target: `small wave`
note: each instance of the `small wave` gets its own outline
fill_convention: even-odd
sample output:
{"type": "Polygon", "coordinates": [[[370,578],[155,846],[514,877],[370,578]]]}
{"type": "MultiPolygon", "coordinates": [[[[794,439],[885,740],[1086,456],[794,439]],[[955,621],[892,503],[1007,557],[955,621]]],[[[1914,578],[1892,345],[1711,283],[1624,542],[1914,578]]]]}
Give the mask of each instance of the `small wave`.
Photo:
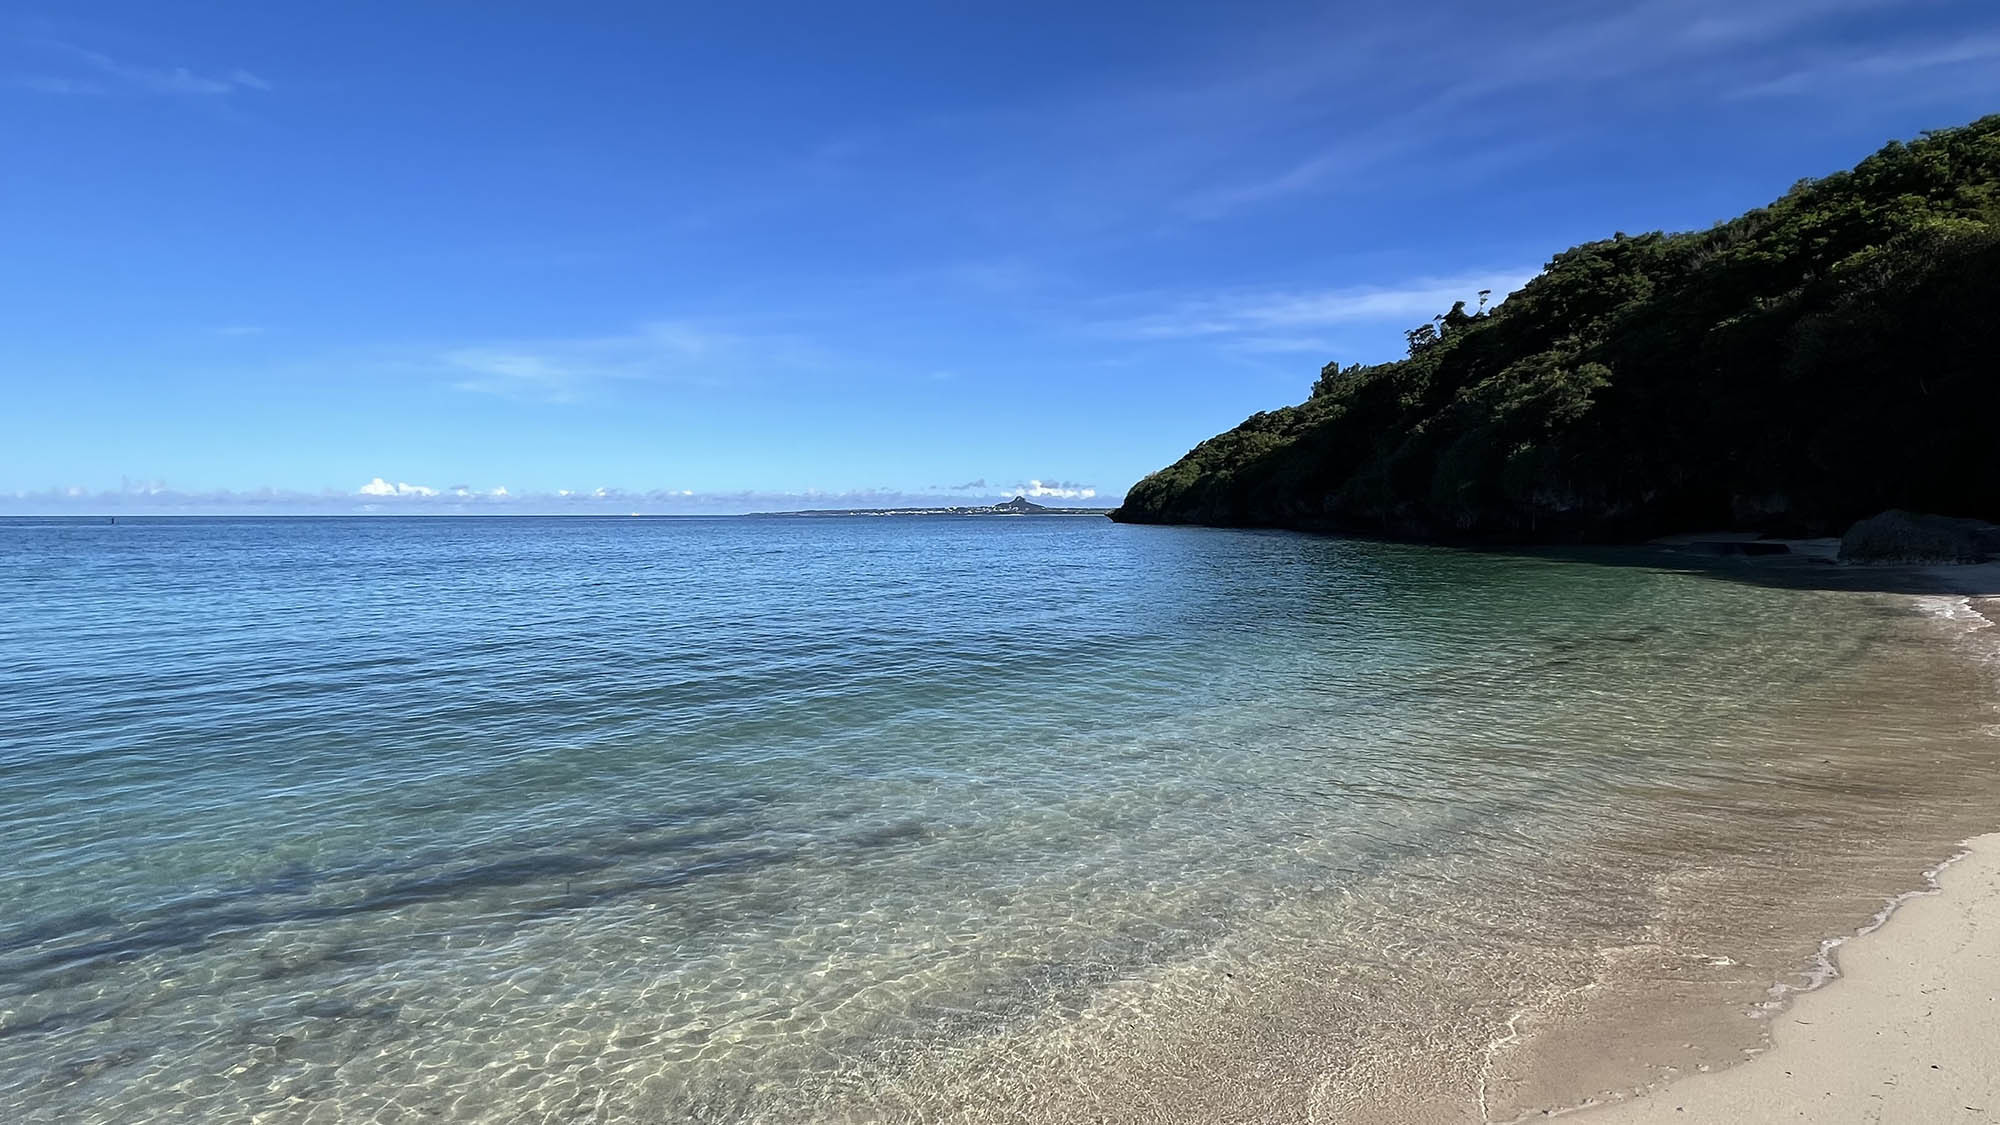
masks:
{"type": "Polygon", "coordinates": [[[1925,615],[1936,619],[1955,622],[1965,625],[1970,632],[1992,627],[1993,622],[1975,608],[1971,597],[1959,595],[1920,595],[1914,599],[1918,610],[1925,615]]]}
{"type": "Polygon", "coordinates": [[[1962,849],[1946,859],[1922,872],[1923,886],[1890,897],[1869,921],[1850,934],[1822,939],[1807,969],[1799,974],[1804,983],[1779,982],[1771,987],[1771,999],[1759,1005],[1755,1015],[1766,1017],[1784,1008],[1793,996],[1817,990],[1841,976],[1836,951],[1849,942],[1877,931],[1908,901],[1941,893],[1940,878],[1944,870],[1971,854],[1970,850],[1962,849]]]}

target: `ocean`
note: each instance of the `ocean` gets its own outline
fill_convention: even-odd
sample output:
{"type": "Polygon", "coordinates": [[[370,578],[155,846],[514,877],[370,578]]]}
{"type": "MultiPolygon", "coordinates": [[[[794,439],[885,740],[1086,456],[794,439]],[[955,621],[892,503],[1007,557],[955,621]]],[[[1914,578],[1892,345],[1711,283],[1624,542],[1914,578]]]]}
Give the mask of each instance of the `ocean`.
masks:
{"type": "Polygon", "coordinates": [[[1758,568],[1627,551],[1490,553],[1286,533],[1124,526],[1089,517],[853,518],[0,519],[0,1119],[18,1123],[584,1121],[1500,1120],[1744,1057],[1785,994],[1823,977],[1822,940],[1853,931],[1986,820],[2000,785],[1984,624],[1953,599],[1779,582],[1758,568]]]}

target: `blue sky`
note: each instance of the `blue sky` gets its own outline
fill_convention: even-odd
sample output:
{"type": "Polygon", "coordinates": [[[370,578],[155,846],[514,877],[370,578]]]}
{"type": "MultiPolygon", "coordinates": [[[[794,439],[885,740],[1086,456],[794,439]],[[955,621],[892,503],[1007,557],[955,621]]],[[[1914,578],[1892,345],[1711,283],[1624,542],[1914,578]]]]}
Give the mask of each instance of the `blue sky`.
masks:
{"type": "Polygon", "coordinates": [[[707,511],[1033,496],[1100,503],[1247,413],[1300,399],[1323,362],[1393,359],[1406,329],[1479,289],[1517,286],[1556,250],[1610,232],[1701,227],[1771,199],[1798,178],[1844,168],[1885,141],[2000,110],[2000,6],[1980,0],[1671,0],[1514,4],[1214,4],[118,3],[66,0],[0,17],[0,392],[0,511],[707,511]]]}

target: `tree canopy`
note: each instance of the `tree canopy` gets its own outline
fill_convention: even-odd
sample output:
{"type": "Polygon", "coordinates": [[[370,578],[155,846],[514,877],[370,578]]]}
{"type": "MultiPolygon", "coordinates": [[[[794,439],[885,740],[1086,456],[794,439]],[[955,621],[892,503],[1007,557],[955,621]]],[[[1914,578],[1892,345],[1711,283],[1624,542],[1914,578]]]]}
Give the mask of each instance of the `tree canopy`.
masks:
{"type": "Polygon", "coordinates": [[[1463,303],[1409,332],[1407,359],[1369,366],[1326,365],[1304,403],[1255,415],[1136,485],[1114,517],[1125,521],[1340,528],[1406,535],[1617,540],[1676,530],[1730,526],[1802,533],[1836,532],[1853,520],[1890,507],[2000,517],[2000,452],[1989,417],[2000,382],[2000,115],[1883,148],[1850,171],[1799,183],[1774,203],[1702,232],[1617,235],[1558,253],[1537,277],[1496,305],[1463,303]]]}

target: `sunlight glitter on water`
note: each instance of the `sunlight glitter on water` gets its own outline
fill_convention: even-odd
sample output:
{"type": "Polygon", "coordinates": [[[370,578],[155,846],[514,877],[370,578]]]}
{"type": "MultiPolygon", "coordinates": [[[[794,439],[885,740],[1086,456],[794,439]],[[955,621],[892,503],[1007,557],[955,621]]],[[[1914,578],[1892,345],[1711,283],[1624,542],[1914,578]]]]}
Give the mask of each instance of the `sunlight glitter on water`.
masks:
{"type": "Polygon", "coordinates": [[[7,667],[0,913],[0,1111],[16,1121],[1261,1119],[1316,1107],[1370,1120],[1566,1103],[1598,1074],[1552,1063],[1567,1037],[1619,1032],[1641,1063],[1602,1080],[1631,1081],[1754,1041],[1753,1002],[1904,887],[1979,815],[1998,783],[1985,671],[1948,650],[1970,634],[1896,596],[1773,588],[1614,558],[1490,555],[1289,535],[1116,527],[1100,520],[221,521],[8,528],[0,561],[16,609],[0,625],[7,667]],[[1659,981],[1686,1001],[1663,1016],[1659,981]]]}

